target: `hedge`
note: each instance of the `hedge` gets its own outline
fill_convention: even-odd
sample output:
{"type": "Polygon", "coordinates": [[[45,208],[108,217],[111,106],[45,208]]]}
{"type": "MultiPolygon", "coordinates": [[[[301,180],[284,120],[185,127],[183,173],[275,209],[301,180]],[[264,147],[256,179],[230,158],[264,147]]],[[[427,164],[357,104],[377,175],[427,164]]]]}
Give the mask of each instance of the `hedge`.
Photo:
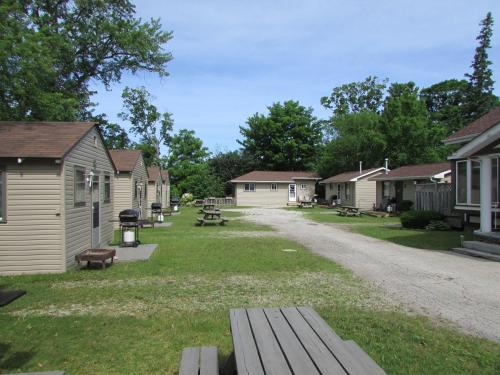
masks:
{"type": "Polygon", "coordinates": [[[408,211],[401,214],[400,219],[403,228],[407,228],[424,229],[428,225],[429,225],[431,221],[439,220],[443,220],[443,215],[435,211],[417,211],[411,210],[413,211],[408,211]]]}

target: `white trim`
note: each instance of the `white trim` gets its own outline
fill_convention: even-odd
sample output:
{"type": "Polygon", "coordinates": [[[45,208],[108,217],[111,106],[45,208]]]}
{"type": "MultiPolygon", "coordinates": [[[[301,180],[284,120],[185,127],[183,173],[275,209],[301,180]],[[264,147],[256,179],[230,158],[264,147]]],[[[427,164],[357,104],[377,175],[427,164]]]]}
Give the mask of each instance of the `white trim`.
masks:
{"type": "Polygon", "coordinates": [[[255,192],[256,190],[256,188],[255,183],[251,183],[251,182],[249,183],[245,183],[243,187],[243,192],[255,192]],[[247,190],[245,185],[249,185],[249,189],[247,190]],[[253,189],[251,189],[251,185],[253,185],[253,189]]]}
{"type": "Polygon", "coordinates": [[[481,133],[475,133],[473,134],[472,134],[460,137],[454,138],[450,140],[445,139],[443,142],[446,145],[458,144],[462,143],[467,142],[473,139],[478,135],[481,133]]]}
{"type": "Polygon", "coordinates": [[[457,159],[466,158],[490,144],[500,138],[500,122],[494,126],[488,129],[473,139],[458,150],[455,153],[448,157],[449,160],[457,159]]]}
{"type": "MultiPolygon", "coordinates": [[[[381,167],[366,173],[365,173],[356,177],[351,178],[351,179],[339,181],[327,181],[331,178],[336,176],[334,176],[330,177],[319,182],[319,184],[336,183],[356,182],[360,179],[365,177],[383,170],[383,171],[387,171],[385,167],[381,167]]],[[[387,169],[388,173],[391,170],[387,169]]]]}

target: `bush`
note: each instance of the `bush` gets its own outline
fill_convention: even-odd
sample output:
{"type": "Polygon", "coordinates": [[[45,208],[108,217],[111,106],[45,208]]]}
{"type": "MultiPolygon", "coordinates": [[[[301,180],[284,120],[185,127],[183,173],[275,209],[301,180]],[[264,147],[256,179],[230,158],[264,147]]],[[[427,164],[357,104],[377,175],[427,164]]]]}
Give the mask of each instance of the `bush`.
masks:
{"type": "Polygon", "coordinates": [[[442,231],[446,231],[451,230],[451,229],[450,225],[446,222],[442,220],[433,220],[424,228],[427,230],[442,231]]]}
{"type": "Polygon", "coordinates": [[[403,212],[411,210],[412,206],[413,206],[413,202],[409,200],[402,200],[399,205],[399,211],[403,212]]]}
{"type": "Polygon", "coordinates": [[[181,198],[180,201],[180,205],[185,206],[189,206],[194,200],[193,194],[189,193],[184,193],[181,198]]]}
{"type": "Polygon", "coordinates": [[[431,221],[442,220],[443,216],[439,213],[434,211],[407,211],[401,214],[400,219],[403,228],[407,228],[424,229],[428,225],[429,225],[431,221]]]}

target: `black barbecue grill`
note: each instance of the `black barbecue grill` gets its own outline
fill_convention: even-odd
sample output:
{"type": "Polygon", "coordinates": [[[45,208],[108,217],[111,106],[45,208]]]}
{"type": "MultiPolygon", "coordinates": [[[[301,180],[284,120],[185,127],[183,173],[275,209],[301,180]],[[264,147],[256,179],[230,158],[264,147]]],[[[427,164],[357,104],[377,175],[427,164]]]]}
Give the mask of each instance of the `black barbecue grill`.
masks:
{"type": "Polygon", "coordinates": [[[158,214],[162,213],[162,204],[160,203],[152,203],[151,206],[151,210],[152,214],[158,214]]]}
{"type": "Polygon", "coordinates": [[[139,237],[139,217],[140,215],[138,210],[132,209],[127,209],[120,212],[119,215],[121,235],[121,247],[136,247],[140,244],[139,237]],[[124,236],[126,231],[131,231],[129,230],[134,230],[134,241],[130,242],[125,242],[124,236]]]}

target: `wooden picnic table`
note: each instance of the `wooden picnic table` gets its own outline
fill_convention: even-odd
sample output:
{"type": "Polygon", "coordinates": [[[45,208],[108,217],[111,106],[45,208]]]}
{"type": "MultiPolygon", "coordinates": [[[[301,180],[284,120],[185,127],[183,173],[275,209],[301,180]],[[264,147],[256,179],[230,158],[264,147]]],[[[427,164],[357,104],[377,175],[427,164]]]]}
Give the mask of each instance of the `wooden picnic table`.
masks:
{"type": "Polygon", "coordinates": [[[360,210],[358,207],[350,206],[343,205],[338,207],[338,214],[341,216],[360,216],[361,214],[360,210]]]}
{"type": "Polygon", "coordinates": [[[234,352],[222,373],[233,373],[235,369],[238,375],[290,374],[306,374],[310,375],[321,374],[386,374],[354,341],[343,341],[331,328],[312,308],[306,307],[290,308],[262,308],[236,309],[230,310],[230,322],[234,348],[234,352]]]}
{"type": "Polygon", "coordinates": [[[206,223],[216,223],[222,225],[223,225],[228,221],[227,219],[222,217],[222,213],[221,211],[217,209],[213,210],[204,210],[206,209],[200,211],[205,215],[201,218],[197,218],[197,220],[198,224],[203,225],[206,223]]]}
{"type": "Polygon", "coordinates": [[[313,202],[311,201],[300,201],[299,204],[299,208],[314,208],[313,202]]]}
{"type": "Polygon", "coordinates": [[[217,205],[213,204],[204,204],[202,208],[197,212],[200,213],[204,213],[204,211],[220,211],[220,209],[215,206],[217,205]]]}

